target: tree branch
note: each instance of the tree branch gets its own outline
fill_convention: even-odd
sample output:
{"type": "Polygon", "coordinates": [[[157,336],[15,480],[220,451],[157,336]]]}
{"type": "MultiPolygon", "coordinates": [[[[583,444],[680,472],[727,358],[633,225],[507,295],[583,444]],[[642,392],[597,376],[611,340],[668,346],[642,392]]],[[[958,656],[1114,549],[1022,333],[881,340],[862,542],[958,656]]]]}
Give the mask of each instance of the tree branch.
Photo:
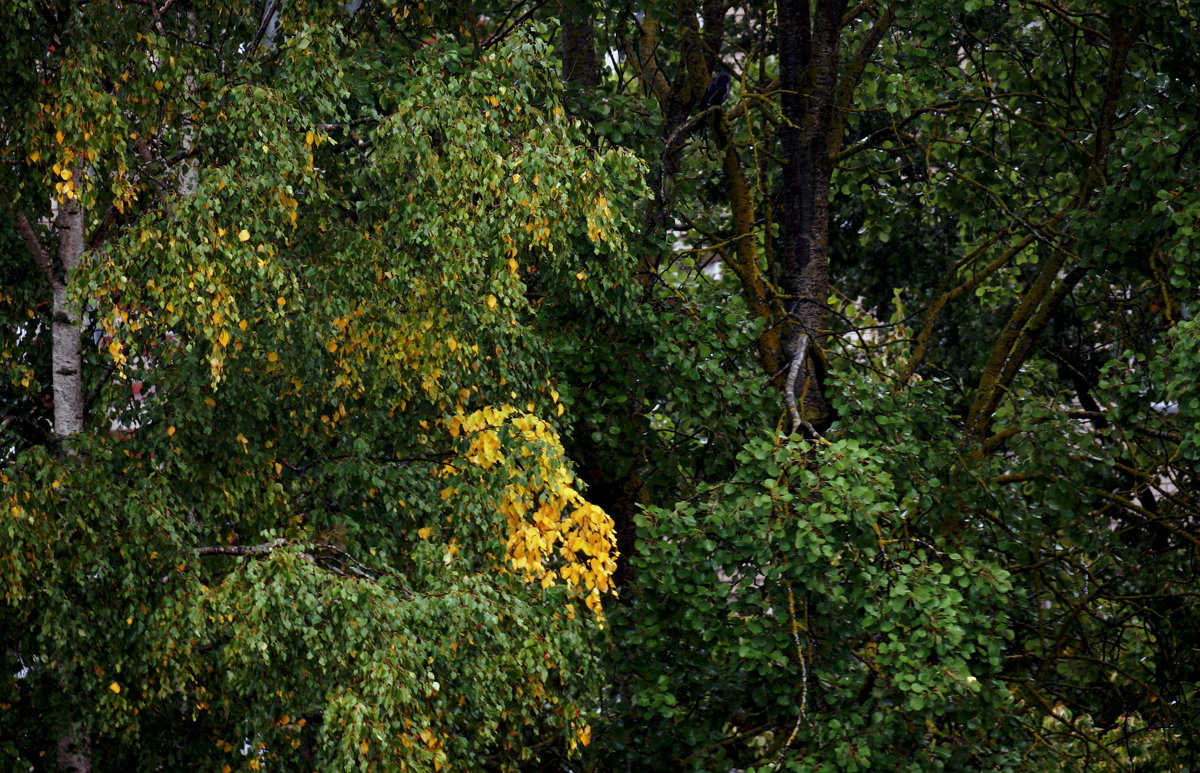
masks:
{"type": "Polygon", "coordinates": [[[217,555],[240,556],[259,556],[266,555],[277,549],[289,546],[290,542],[285,538],[278,538],[271,542],[258,545],[238,546],[229,546],[215,545],[196,548],[197,554],[201,556],[217,555]]]}
{"type": "Polygon", "coordinates": [[[38,238],[23,211],[15,208],[14,214],[17,230],[25,243],[36,263],[42,271],[47,282],[52,289],[59,283],[55,276],[51,259],[38,238]]]}
{"type": "Polygon", "coordinates": [[[868,32],[846,64],[844,73],[836,88],[834,96],[834,109],[831,121],[828,150],[831,158],[836,156],[840,150],[844,139],[844,130],[846,119],[853,96],[868,62],[884,36],[890,28],[896,16],[896,4],[889,4],[868,32]]]}
{"type": "MultiPolygon", "coordinates": [[[[321,568],[343,577],[353,577],[373,582],[387,572],[370,568],[356,559],[343,549],[329,544],[315,546],[315,551],[321,553],[298,552],[299,557],[321,568]]],[[[218,545],[204,546],[194,549],[199,556],[223,555],[248,558],[268,556],[276,550],[293,546],[297,543],[281,537],[269,542],[256,545],[234,545],[230,546],[218,545]]]]}

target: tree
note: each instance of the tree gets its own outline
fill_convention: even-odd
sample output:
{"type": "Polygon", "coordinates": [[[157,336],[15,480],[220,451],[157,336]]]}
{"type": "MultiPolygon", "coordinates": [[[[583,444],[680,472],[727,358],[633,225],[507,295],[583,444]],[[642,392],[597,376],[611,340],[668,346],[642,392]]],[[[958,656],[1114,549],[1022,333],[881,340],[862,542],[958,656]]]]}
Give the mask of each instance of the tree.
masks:
{"type": "Polygon", "coordinates": [[[245,4],[19,4],[5,11],[7,93],[4,99],[5,290],[3,491],[4,652],[0,751],[13,766],[54,758],[63,770],[304,767],[335,769],[511,768],[534,756],[553,758],[587,743],[597,681],[595,640],[616,559],[610,519],[584,498],[558,438],[564,409],[534,325],[539,306],[530,284],[605,297],[614,282],[587,262],[623,260],[628,221],[613,203],[640,190],[636,158],[592,147],[558,104],[558,79],[536,39],[513,33],[485,48],[455,32],[469,17],[405,6],[274,3],[261,14],[245,4]]]}
{"type": "Polygon", "coordinates": [[[595,20],[625,57],[611,73],[610,111],[591,107],[596,133],[628,144],[654,163],[642,266],[648,302],[679,303],[705,322],[665,333],[676,346],[640,350],[648,367],[636,376],[651,423],[632,417],[607,448],[578,447],[597,489],[621,490],[640,481],[675,480],[614,519],[636,523],[635,558],[614,633],[608,728],[600,767],[817,769],[1178,768],[1194,763],[1197,736],[1190,687],[1178,687],[1195,623],[1187,593],[1196,578],[1183,562],[1193,548],[1189,425],[1176,402],[1190,327],[1180,316],[1194,282],[1194,199],[1183,182],[1194,159],[1195,72],[1175,53],[1195,44],[1195,18],[1177,3],[776,3],[775,8],[708,2],[646,5],[642,16],[609,12],[595,20]],[[689,112],[713,69],[723,64],[735,74],[735,95],[718,112],[689,112]],[[631,98],[654,130],[643,134],[611,116],[631,98]],[[722,363],[725,372],[688,390],[699,363],[722,363]],[[654,392],[659,367],[678,374],[683,386],[654,392]],[[715,283],[697,269],[715,262],[728,271],[715,283]],[[769,405],[742,397],[775,390],[769,405]],[[620,455],[643,447],[632,468],[620,455]]]}
{"type": "Polygon", "coordinates": [[[4,754],[26,761],[57,751],[59,767],[77,765],[637,770],[1183,770],[1196,766],[1196,393],[1196,252],[1197,18],[1187,3],[1114,0],[602,3],[566,0],[553,4],[290,3],[253,13],[233,6],[23,4],[11,12],[4,105],[4,361],[5,606],[4,754]],[[732,75],[728,99],[708,104],[704,92],[717,70],[732,75]],[[72,394],[82,395],[83,424],[70,425],[72,394]],[[75,340],[79,368],[55,364],[75,340]]]}

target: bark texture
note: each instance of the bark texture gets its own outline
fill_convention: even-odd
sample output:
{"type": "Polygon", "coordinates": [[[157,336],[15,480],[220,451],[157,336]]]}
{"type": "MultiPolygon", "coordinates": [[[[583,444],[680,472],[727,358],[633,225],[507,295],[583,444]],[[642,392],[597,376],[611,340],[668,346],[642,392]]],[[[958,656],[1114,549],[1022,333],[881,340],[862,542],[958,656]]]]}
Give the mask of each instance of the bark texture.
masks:
{"type": "Polygon", "coordinates": [[[86,735],[79,732],[78,727],[72,732],[65,734],[59,738],[56,748],[56,761],[58,769],[64,773],[91,773],[92,768],[90,744],[86,735]]]}
{"type": "Polygon", "coordinates": [[[54,434],[61,442],[82,431],[84,424],[84,402],[82,386],[81,323],[80,311],[69,299],[70,276],[79,265],[84,251],[84,210],[80,200],[75,198],[59,203],[55,224],[58,235],[57,258],[52,270],[52,363],[54,406],[54,434]]]}
{"type": "Polygon", "coordinates": [[[819,384],[822,368],[821,344],[827,328],[826,300],[829,293],[828,234],[828,195],[833,166],[831,148],[840,144],[840,138],[831,137],[832,128],[841,124],[834,121],[842,17],[848,4],[842,0],[820,0],[813,9],[808,0],[778,0],[778,23],[781,105],[786,127],[781,132],[784,161],[781,201],[781,235],[777,253],[780,288],[788,314],[783,337],[783,357],[789,360],[807,351],[807,362],[800,363],[797,395],[787,394],[787,400],[797,399],[802,420],[819,428],[830,421],[830,408],[819,384]]]}
{"type": "Polygon", "coordinates": [[[599,85],[599,73],[595,48],[595,35],[594,22],[590,12],[576,3],[560,3],[561,29],[560,45],[562,60],[562,78],[564,82],[586,88],[593,89],[599,85]]]}

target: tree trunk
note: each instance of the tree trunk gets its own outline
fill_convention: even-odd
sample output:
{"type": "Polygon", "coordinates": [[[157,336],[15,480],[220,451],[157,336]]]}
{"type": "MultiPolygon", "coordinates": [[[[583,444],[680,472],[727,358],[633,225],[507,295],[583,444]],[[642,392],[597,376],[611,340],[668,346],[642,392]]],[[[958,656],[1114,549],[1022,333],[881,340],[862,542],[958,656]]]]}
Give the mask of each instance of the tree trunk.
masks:
{"type": "Polygon", "coordinates": [[[69,198],[59,204],[55,225],[58,235],[58,255],[51,271],[52,307],[52,378],[54,401],[54,434],[68,452],[67,439],[82,431],[84,423],[84,403],[82,385],[81,322],[79,309],[68,299],[71,275],[79,265],[84,249],[84,211],[80,198],[69,198]]]}
{"type": "Polygon", "coordinates": [[[58,769],[64,773],[91,773],[92,768],[89,739],[87,735],[81,732],[80,728],[76,727],[61,735],[57,743],[56,754],[56,762],[58,769]]]}
{"type": "Polygon", "coordinates": [[[789,402],[795,401],[803,425],[821,427],[830,422],[830,408],[819,384],[824,373],[822,347],[827,325],[826,301],[829,293],[828,240],[828,195],[833,166],[830,150],[840,138],[830,137],[832,128],[841,124],[833,120],[838,71],[841,18],[847,4],[842,0],[820,0],[812,14],[809,0],[778,0],[778,16],[781,105],[786,127],[782,133],[784,162],[781,198],[781,236],[778,250],[779,280],[789,318],[783,337],[783,355],[788,361],[802,356],[787,380],[789,402]]]}
{"type": "MultiPolygon", "coordinates": [[[[72,274],[79,266],[84,250],[84,209],[80,198],[66,198],[52,206],[55,210],[54,229],[57,234],[57,253],[53,254],[45,248],[22,210],[14,210],[14,218],[17,230],[43,275],[52,294],[52,336],[51,369],[53,401],[53,435],[63,453],[76,453],[69,440],[83,430],[85,405],[82,391],[81,313],[69,296],[72,274]]],[[[63,730],[57,741],[55,759],[58,769],[72,773],[91,773],[90,740],[77,724],[71,724],[63,730]]],[[[76,169],[72,179],[78,181],[71,194],[79,194],[83,188],[81,170],[76,169]]]]}
{"type": "Polygon", "coordinates": [[[576,3],[560,2],[561,30],[560,44],[562,63],[562,79],[567,83],[586,89],[595,89],[599,84],[599,73],[595,49],[594,23],[590,11],[582,8],[576,3]]]}
{"type": "MultiPolygon", "coordinates": [[[[58,233],[58,252],[53,271],[52,355],[54,407],[54,433],[65,453],[75,453],[69,439],[84,429],[84,402],[82,386],[81,318],[78,306],[69,299],[69,292],[72,275],[79,265],[84,251],[84,209],[80,198],[69,198],[59,203],[55,226],[58,233]]],[[[57,748],[57,765],[65,773],[91,773],[90,738],[80,727],[74,726],[59,737],[57,748]]],[[[74,178],[80,181],[80,189],[75,192],[81,196],[82,180],[78,172],[74,178]]]]}

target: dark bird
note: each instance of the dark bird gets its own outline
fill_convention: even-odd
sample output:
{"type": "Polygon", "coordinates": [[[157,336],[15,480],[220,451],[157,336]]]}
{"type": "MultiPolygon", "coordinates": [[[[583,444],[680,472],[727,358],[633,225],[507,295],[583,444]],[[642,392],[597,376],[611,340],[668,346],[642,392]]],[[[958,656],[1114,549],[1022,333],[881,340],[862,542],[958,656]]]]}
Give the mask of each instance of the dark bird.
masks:
{"type": "Polygon", "coordinates": [[[727,97],[730,89],[731,77],[729,73],[723,70],[719,70],[713,74],[699,105],[699,110],[703,111],[723,103],[727,97]]]}

